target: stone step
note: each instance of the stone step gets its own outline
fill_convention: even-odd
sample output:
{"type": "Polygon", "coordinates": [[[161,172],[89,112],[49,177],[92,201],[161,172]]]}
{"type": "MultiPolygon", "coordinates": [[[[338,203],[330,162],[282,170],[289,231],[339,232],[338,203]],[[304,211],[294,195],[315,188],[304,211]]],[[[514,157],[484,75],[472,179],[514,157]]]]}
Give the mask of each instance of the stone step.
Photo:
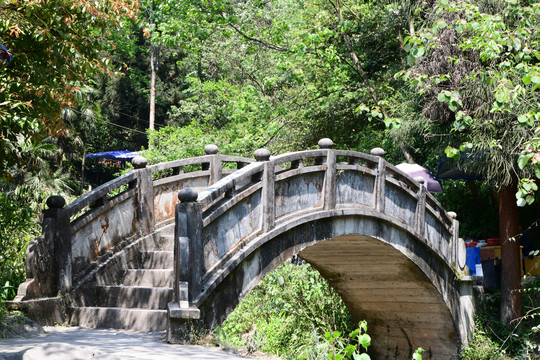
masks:
{"type": "Polygon", "coordinates": [[[162,232],[159,236],[155,237],[149,237],[140,243],[139,248],[144,251],[172,251],[174,246],[173,244],[174,234],[171,232],[162,232]]]}
{"type": "Polygon", "coordinates": [[[167,318],[167,310],[161,310],[134,309],[120,308],[91,307],[74,307],[71,321],[72,325],[98,329],[105,329],[109,328],[116,329],[123,329],[137,331],[154,332],[166,330],[167,318]]]}
{"type": "Polygon", "coordinates": [[[121,308],[127,308],[150,309],[155,310],[167,308],[167,304],[172,300],[173,294],[173,288],[165,287],[160,288],[154,287],[122,286],[96,286],[96,294],[97,304],[102,307],[121,308]]]}
{"type": "Polygon", "coordinates": [[[128,286],[162,287],[168,287],[172,288],[174,283],[174,273],[172,269],[128,269],[126,271],[121,285],[128,286]]]}
{"type": "Polygon", "coordinates": [[[133,269],[173,269],[173,264],[174,260],[172,251],[148,251],[140,253],[141,259],[140,264],[134,263],[128,264],[128,268],[133,269]]]}

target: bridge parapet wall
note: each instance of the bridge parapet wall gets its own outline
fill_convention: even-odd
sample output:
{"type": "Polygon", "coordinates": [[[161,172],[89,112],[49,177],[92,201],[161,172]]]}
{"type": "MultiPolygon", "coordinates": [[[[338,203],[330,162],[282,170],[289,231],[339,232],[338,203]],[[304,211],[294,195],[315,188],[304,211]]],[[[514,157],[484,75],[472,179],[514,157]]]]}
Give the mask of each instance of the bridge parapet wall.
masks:
{"type": "MultiPolygon", "coordinates": [[[[183,280],[187,293],[182,299],[198,307],[228,274],[247,256],[259,246],[266,234],[287,230],[289,225],[301,217],[346,214],[354,212],[377,218],[402,228],[414,237],[422,240],[450,268],[460,272],[465,267],[465,251],[463,242],[458,239],[458,223],[454,216],[449,215],[423,185],[384,160],[381,153],[366,154],[350,151],[332,149],[331,140],[323,139],[319,144],[321,149],[289,153],[272,157],[267,150],[258,150],[255,155],[258,161],[243,168],[226,178],[222,179],[198,194],[197,202],[202,214],[200,239],[184,240],[180,252],[189,252],[202,245],[199,267],[193,268],[193,262],[177,264],[179,268],[188,268],[186,272],[201,271],[195,276],[203,282],[192,286],[188,280],[195,274],[187,275],[183,280]]],[[[176,299],[179,300],[180,294],[176,292],[176,299]]]]}
{"type": "Polygon", "coordinates": [[[116,248],[124,246],[134,238],[152,233],[157,228],[174,220],[174,207],[177,202],[177,192],[184,187],[202,189],[255,160],[247,158],[220,155],[216,146],[210,145],[205,148],[207,155],[193,158],[179,160],[148,166],[146,159],[139,157],[134,158],[133,163],[135,169],[96,188],[80,197],[66,206],[63,198],[59,207],[44,212],[43,236],[33,241],[29,248],[27,256],[27,272],[30,278],[19,292],[18,300],[55,296],[59,293],[66,293],[96,267],[96,260],[107,258],[116,248]],[[43,259],[45,252],[51,252],[45,258],[50,259],[50,264],[41,271],[36,262],[38,258],[43,259]],[[58,273],[51,277],[51,272],[58,273]]]}

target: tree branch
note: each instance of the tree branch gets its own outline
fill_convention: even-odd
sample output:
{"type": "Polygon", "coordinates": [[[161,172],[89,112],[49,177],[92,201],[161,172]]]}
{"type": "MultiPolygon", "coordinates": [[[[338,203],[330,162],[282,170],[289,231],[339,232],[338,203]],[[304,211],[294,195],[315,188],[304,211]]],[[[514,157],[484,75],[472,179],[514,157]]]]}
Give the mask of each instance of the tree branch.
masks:
{"type": "Polygon", "coordinates": [[[288,48],[285,48],[265,42],[264,40],[259,40],[261,39],[254,38],[246,34],[238,28],[232,24],[230,23],[229,22],[228,26],[235,30],[238,33],[243,37],[248,40],[251,41],[258,43],[270,49],[282,52],[284,52],[288,51],[288,48]]]}

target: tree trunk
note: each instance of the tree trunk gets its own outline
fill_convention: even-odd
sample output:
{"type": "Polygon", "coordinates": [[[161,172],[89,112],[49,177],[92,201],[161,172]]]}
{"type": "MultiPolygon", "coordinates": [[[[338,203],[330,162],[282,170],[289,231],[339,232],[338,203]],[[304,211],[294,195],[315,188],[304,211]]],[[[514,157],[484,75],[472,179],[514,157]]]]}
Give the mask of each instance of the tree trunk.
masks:
{"type": "Polygon", "coordinates": [[[520,233],[518,208],[516,202],[515,195],[517,191],[517,187],[515,183],[500,188],[498,192],[499,212],[499,225],[501,244],[501,295],[500,316],[501,322],[508,326],[512,325],[512,320],[516,319],[523,316],[522,298],[521,289],[521,259],[519,239],[513,237],[520,233]]]}
{"type": "Polygon", "coordinates": [[[150,45],[150,63],[151,73],[150,96],[150,100],[149,123],[149,129],[154,131],[155,115],[155,101],[156,69],[156,49],[154,45],[150,45]]]}

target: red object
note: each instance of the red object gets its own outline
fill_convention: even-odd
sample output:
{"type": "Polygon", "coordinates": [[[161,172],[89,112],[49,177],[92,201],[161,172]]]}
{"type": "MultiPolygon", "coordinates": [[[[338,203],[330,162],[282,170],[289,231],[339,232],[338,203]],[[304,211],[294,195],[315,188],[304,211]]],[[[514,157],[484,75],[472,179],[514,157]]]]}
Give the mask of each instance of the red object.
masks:
{"type": "Polygon", "coordinates": [[[475,247],[477,246],[477,242],[473,241],[472,241],[468,243],[466,243],[466,247],[475,247]]]}
{"type": "Polygon", "coordinates": [[[485,241],[487,241],[487,246],[499,246],[500,244],[500,239],[498,238],[489,238],[485,241]]]}

